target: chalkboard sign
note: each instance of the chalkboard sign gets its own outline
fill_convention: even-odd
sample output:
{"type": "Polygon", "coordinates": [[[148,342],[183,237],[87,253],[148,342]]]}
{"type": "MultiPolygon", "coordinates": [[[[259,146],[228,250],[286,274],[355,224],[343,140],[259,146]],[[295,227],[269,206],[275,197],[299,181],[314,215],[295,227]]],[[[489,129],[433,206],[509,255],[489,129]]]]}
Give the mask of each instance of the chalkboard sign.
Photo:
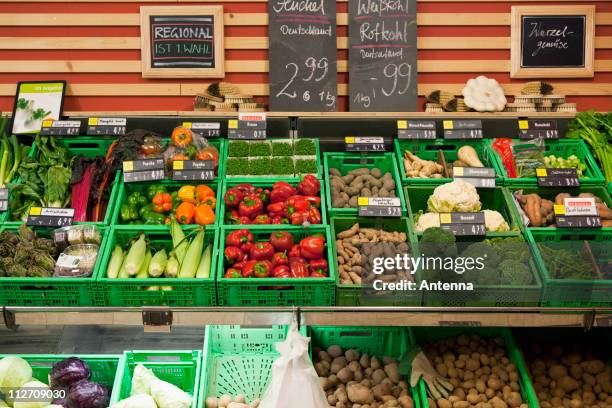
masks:
{"type": "Polygon", "coordinates": [[[380,112],[393,111],[417,111],[416,18],[416,0],[379,1],[367,0],[354,0],[349,2],[349,84],[350,110],[380,112]]]}
{"type": "Polygon", "coordinates": [[[208,6],[182,7],[141,7],[141,25],[142,73],[143,77],[224,77],[223,6],[208,6]]]}
{"type": "Polygon", "coordinates": [[[270,0],[268,4],[269,22],[269,57],[270,111],[337,111],[336,2],[332,0],[270,0]]]}
{"type": "Polygon", "coordinates": [[[512,8],[512,77],[593,77],[593,54],[594,20],[595,6],[517,6],[512,8]]]}

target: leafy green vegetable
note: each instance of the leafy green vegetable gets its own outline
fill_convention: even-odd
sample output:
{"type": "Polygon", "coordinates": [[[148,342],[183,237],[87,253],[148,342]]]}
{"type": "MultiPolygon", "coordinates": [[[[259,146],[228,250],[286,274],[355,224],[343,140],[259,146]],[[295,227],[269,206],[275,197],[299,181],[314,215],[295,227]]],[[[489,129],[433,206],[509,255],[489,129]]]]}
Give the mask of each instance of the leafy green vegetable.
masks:
{"type": "Polygon", "coordinates": [[[280,158],[274,158],[272,162],[272,174],[281,175],[294,175],[293,159],[290,157],[282,157],[280,158]]]}
{"type": "Polygon", "coordinates": [[[527,285],[531,284],[533,279],[530,267],[521,261],[513,259],[506,259],[500,263],[498,267],[501,275],[501,284],[510,285],[527,285]]]}
{"type": "Polygon", "coordinates": [[[572,138],[578,138],[582,139],[588,144],[598,160],[607,182],[612,182],[612,113],[599,113],[592,110],[591,111],[579,112],[574,120],[569,123],[567,137],[572,138]]]}
{"type": "Polygon", "coordinates": [[[295,172],[299,174],[317,174],[318,170],[316,160],[314,159],[296,159],[295,162],[295,172]]]}
{"type": "Polygon", "coordinates": [[[248,173],[250,175],[267,175],[271,174],[271,159],[266,157],[267,158],[258,158],[249,160],[248,173]]]}
{"type": "Polygon", "coordinates": [[[293,152],[292,145],[288,142],[272,142],[272,155],[275,156],[292,156],[293,152]]]}
{"type": "Polygon", "coordinates": [[[294,154],[298,156],[312,155],[316,155],[316,147],[315,143],[312,139],[308,139],[304,138],[305,139],[296,139],[294,146],[294,154]]]}
{"type": "Polygon", "coordinates": [[[71,168],[62,167],[61,164],[49,167],[45,180],[45,192],[43,197],[46,207],[62,208],[68,204],[70,200],[70,191],[69,189],[72,172],[71,168]]]}
{"type": "Polygon", "coordinates": [[[228,157],[248,157],[249,153],[249,146],[248,142],[244,141],[230,141],[228,149],[228,157]]]}
{"type": "Polygon", "coordinates": [[[261,141],[262,142],[251,142],[249,146],[249,156],[270,156],[271,154],[271,147],[269,143],[261,141]]]}
{"type": "Polygon", "coordinates": [[[228,175],[246,175],[248,170],[248,158],[229,158],[226,162],[226,171],[228,175]]]}
{"type": "Polygon", "coordinates": [[[549,274],[552,279],[566,279],[589,280],[598,280],[602,278],[599,274],[592,262],[587,259],[576,246],[576,243],[570,243],[564,248],[554,247],[540,243],[538,246],[544,263],[549,274]]]}

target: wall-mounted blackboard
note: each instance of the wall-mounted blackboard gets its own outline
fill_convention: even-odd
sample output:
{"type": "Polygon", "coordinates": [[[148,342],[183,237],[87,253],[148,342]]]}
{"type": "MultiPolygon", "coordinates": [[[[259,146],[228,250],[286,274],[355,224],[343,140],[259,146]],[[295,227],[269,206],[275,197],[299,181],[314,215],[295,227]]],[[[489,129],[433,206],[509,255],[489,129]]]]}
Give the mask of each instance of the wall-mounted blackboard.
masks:
{"type": "Polygon", "coordinates": [[[512,32],[512,77],[576,77],[593,76],[593,62],[594,6],[519,6],[513,7],[512,32]]]}
{"type": "Polygon", "coordinates": [[[270,0],[268,4],[269,20],[269,72],[270,94],[269,103],[271,111],[337,111],[336,4],[335,0],[270,0]]]}
{"type": "Polygon", "coordinates": [[[417,111],[416,9],[416,0],[399,0],[390,2],[369,0],[350,0],[349,5],[349,91],[351,111],[417,111]]]}
{"type": "Polygon", "coordinates": [[[141,7],[141,26],[142,68],[144,77],[220,77],[224,76],[223,43],[223,6],[204,6],[202,7],[141,7]]]}

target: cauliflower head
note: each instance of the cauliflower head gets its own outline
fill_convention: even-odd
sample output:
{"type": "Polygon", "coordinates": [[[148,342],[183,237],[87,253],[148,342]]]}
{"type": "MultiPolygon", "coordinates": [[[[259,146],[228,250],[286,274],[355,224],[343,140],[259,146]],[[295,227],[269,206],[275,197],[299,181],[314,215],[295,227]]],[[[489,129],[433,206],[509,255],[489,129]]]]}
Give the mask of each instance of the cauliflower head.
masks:
{"type": "Polygon", "coordinates": [[[436,228],[440,227],[440,217],[438,213],[429,212],[419,215],[414,228],[416,232],[422,232],[429,228],[436,228]]]}
{"type": "Polygon", "coordinates": [[[481,205],[480,198],[475,187],[471,184],[461,180],[455,180],[455,181],[438,186],[428,200],[428,211],[437,213],[456,212],[475,212],[480,211],[481,205]]]}
{"type": "Polygon", "coordinates": [[[503,217],[498,211],[488,210],[483,210],[485,218],[485,226],[487,231],[496,232],[502,232],[509,231],[510,227],[503,217]]]}

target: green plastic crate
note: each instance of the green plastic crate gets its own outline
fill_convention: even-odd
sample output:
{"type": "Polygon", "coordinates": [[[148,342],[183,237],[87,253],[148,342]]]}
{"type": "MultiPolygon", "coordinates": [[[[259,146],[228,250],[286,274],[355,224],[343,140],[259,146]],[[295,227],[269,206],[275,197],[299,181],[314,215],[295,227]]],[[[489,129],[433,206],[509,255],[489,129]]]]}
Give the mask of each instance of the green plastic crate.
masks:
{"type": "MultiPolygon", "coordinates": [[[[326,255],[329,265],[329,276],[324,278],[225,278],[225,261],[222,254],[225,248],[225,238],[230,232],[241,229],[241,226],[222,227],[219,243],[219,252],[217,270],[217,289],[219,306],[329,306],[335,304],[335,286],[336,276],[335,265],[332,261],[332,254],[329,227],[317,226],[289,231],[294,235],[296,245],[302,238],[316,234],[324,234],[327,244],[326,255]]],[[[254,242],[267,241],[272,232],[279,230],[268,226],[250,226],[249,230],[254,234],[254,242]]]]}
{"type": "MultiPolygon", "coordinates": [[[[143,231],[149,240],[155,245],[164,247],[168,253],[172,248],[172,241],[169,231],[169,226],[143,226],[136,230],[126,227],[113,227],[109,233],[104,256],[96,275],[98,289],[102,296],[104,305],[109,306],[125,306],[129,307],[152,306],[216,306],[215,273],[218,235],[218,231],[206,230],[204,249],[209,243],[213,245],[213,258],[210,277],[205,279],[191,278],[155,278],[139,279],[135,278],[119,279],[110,279],[106,277],[106,270],[114,247],[117,242],[124,247],[130,239],[137,237],[139,232],[143,231]],[[152,286],[171,287],[173,290],[148,290],[144,289],[152,286]]],[[[197,227],[186,227],[185,234],[197,231],[197,227]]]]}
{"type": "MultiPolygon", "coordinates": [[[[234,179],[228,179],[223,184],[221,191],[218,195],[217,203],[219,204],[220,210],[216,213],[220,215],[216,219],[220,225],[234,225],[232,224],[228,224],[225,220],[225,216],[227,211],[227,207],[224,200],[227,190],[241,183],[241,182],[234,179]]],[[[260,179],[254,179],[247,182],[259,189],[259,187],[272,190],[272,185],[277,181],[287,181],[282,179],[273,179],[275,180],[268,179],[264,180],[260,179]]],[[[322,180],[319,180],[321,187],[320,198],[321,196],[321,205],[320,209],[322,221],[322,224],[312,224],[315,225],[327,225],[327,215],[325,199],[325,195],[323,192],[323,184],[322,180]]],[[[277,226],[283,229],[301,229],[300,225],[281,224],[277,226]]],[[[288,181],[288,182],[295,187],[298,183],[298,181],[288,181]]]]}
{"type": "MultiPolygon", "coordinates": [[[[528,374],[528,371],[521,352],[514,338],[511,330],[507,328],[499,328],[463,327],[445,328],[423,327],[414,327],[413,331],[417,342],[420,346],[440,340],[461,335],[477,335],[484,338],[501,337],[504,339],[508,358],[516,367],[519,378],[519,385],[523,401],[530,408],[538,408],[537,398],[528,374]]],[[[429,405],[426,397],[420,400],[422,408],[428,408],[429,405]]]]}
{"type": "MultiPolygon", "coordinates": [[[[528,285],[485,285],[473,284],[473,291],[459,290],[424,290],[423,295],[423,305],[428,306],[459,307],[526,307],[539,305],[542,293],[542,282],[536,264],[536,260],[531,243],[526,239],[524,248],[530,252],[529,263],[532,275],[532,283],[528,285]]],[[[457,237],[459,251],[463,250],[471,243],[483,241],[485,238],[465,237],[457,237]]],[[[420,271],[419,278],[426,279],[427,271],[420,271]]],[[[464,281],[470,282],[469,278],[464,281]]]]}
{"type": "Polygon", "coordinates": [[[406,203],[403,191],[394,153],[374,154],[365,155],[348,153],[336,153],[326,152],[324,156],[325,186],[325,193],[329,216],[355,216],[359,213],[357,208],[334,208],[332,205],[329,172],[330,168],[336,168],[344,175],[350,171],[360,168],[371,168],[378,167],[383,173],[390,172],[396,185],[396,197],[399,197],[402,208],[402,214],[406,215],[406,203]]]}
{"type": "MultiPolygon", "coordinates": [[[[84,278],[40,278],[24,277],[20,278],[10,277],[0,277],[0,306],[103,306],[97,290],[96,275],[103,263],[104,253],[109,233],[109,228],[101,228],[102,236],[102,241],[92,276],[84,278]]],[[[43,236],[49,236],[51,229],[36,231],[43,236]]],[[[16,232],[17,226],[3,227],[2,231],[10,230],[16,232]]]]}
{"type": "MultiPolygon", "coordinates": [[[[244,327],[233,325],[208,325],[205,330],[203,360],[202,385],[200,389],[199,408],[204,408],[206,397],[220,397],[225,394],[235,397],[240,394],[245,396],[247,403],[263,396],[271,379],[271,371],[272,365],[279,355],[274,346],[278,342],[286,340],[287,326],[278,325],[258,328],[244,327]]],[[[306,330],[302,329],[303,335],[306,330]]]]}
{"type": "MultiPolygon", "coordinates": [[[[338,326],[334,327],[320,326],[308,326],[308,335],[311,339],[311,357],[318,348],[324,350],[333,345],[338,345],[345,349],[355,349],[362,353],[366,353],[371,356],[375,356],[381,359],[386,356],[394,358],[399,362],[406,356],[410,349],[414,347],[416,343],[411,329],[404,327],[338,326]]],[[[415,407],[420,407],[420,395],[425,395],[424,381],[419,381],[418,385],[411,389],[415,407]]],[[[409,383],[409,378],[404,379],[409,383]]]]}
{"type": "MultiPolygon", "coordinates": [[[[605,185],[605,179],[594,158],[583,140],[569,139],[561,139],[557,140],[545,140],[545,155],[554,155],[558,157],[566,158],[572,155],[576,155],[586,166],[586,170],[583,172],[584,176],[579,179],[582,185],[605,185]]],[[[499,154],[493,149],[492,145],[486,146],[495,163],[497,169],[497,173],[502,175],[504,185],[513,186],[537,186],[537,177],[523,178],[510,178],[499,154]]]]}
{"type": "Polygon", "coordinates": [[[110,406],[130,396],[132,378],[135,367],[140,364],[153,371],[156,377],[163,381],[171,383],[192,396],[192,408],[198,407],[198,402],[200,383],[202,353],[198,350],[191,351],[126,351],[123,357],[117,373],[110,402],[110,406]]]}
{"type": "MultiPolygon", "coordinates": [[[[522,190],[524,194],[536,193],[542,198],[550,200],[554,202],[557,194],[562,193],[568,193],[575,197],[582,193],[591,193],[598,197],[610,208],[612,208],[612,196],[608,193],[604,187],[592,186],[585,186],[570,188],[544,188],[531,186],[529,187],[511,186],[507,187],[512,210],[522,229],[526,231],[548,232],[558,230],[577,233],[590,231],[592,229],[586,228],[580,229],[572,228],[538,227],[525,226],[520,220],[522,219],[520,206],[513,197],[514,191],[522,190]]],[[[600,228],[605,231],[612,231],[612,228],[600,228]]]]}
{"type": "Polygon", "coordinates": [[[533,241],[536,248],[535,255],[541,272],[544,285],[541,305],[549,307],[612,307],[612,278],[610,270],[612,263],[612,229],[583,230],[579,232],[568,231],[567,229],[541,229],[531,229],[527,234],[533,241]],[[556,279],[551,277],[547,264],[542,256],[542,245],[553,244],[555,249],[563,249],[577,253],[583,249],[583,241],[588,241],[595,261],[600,265],[607,267],[609,279],[600,280],[556,279]]]}
{"type": "MultiPolygon", "coordinates": [[[[296,173],[290,175],[276,175],[272,174],[268,175],[233,175],[227,174],[227,165],[225,162],[230,158],[229,153],[229,146],[233,140],[227,140],[224,146],[222,157],[224,164],[225,177],[234,180],[240,180],[244,182],[249,182],[254,179],[261,178],[278,178],[289,181],[292,180],[298,180],[304,175],[296,173]]],[[[272,165],[274,165],[274,160],[283,157],[291,157],[295,159],[303,158],[307,159],[311,158],[316,160],[318,172],[316,173],[311,173],[319,179],[322,179],[322,165],[320,157],[320,144],[319,139],[312,138],[311,140],[315,143],[316,153],[308,156],[298,156],[294,155],[290,156],[255,156],[241,157],[248,159],[268,157],[272,158],[272,165]]],[[[275,141],[289,141],[293,139],[279,139],[269,138],[265,140],[271,143],[275,141]]],[[[263,140],[246,141],[255,143],[265,141],[263,140]]]]}
{"type": "Polygon", "coordinates": [[[339,270],[340,266],[338,262],[336,239],[337,234],[348,229],[356,223],[359,223],[360,227],[383,229],[390,232],[394,231],[403,232],[407,234],[410,247],[412,248],[412,255],[417,253],[414,249],[414,238],[409,230],[407,218],[393,218],[377,219],[361,217],[356,218],[350,217],[333,217],[330,222],[332,242],[333,258],[336,263],[337,278],[336,283],[336,306],[420,306],[422,301],[422,293],[419,291],[407,291],[403,292],[398,296],[391,299],[382,299],[378,300],[363,296],[362,291],[362,286],[358,285],[340,284],[339,270]]]}
{"type": "MultiPolygon", "coordinates": [[[[507,236],[516,235],[520,233],[520,225],[518,216],[513,209],[512,199],[506,188],[502,187],[497,187],[493,189],[479,189],[478,192],[482,206],[481,211],[486,209],[498,211],[504,218],[510,227],[510,231],[506,232],[487,232],[486,237],[507,236]]],[[[434,192],[436,186],[406,186],[404,189],[408,210],[408,215],[413,229],[416,224],[415,217],[420,211],[427,212],[427,202],[429,198],[434,192]]],[[[419,237],[423,232],[415,232],[419,237]]]]}
{"type": "MultiPolygon", "coordinates": [[[[438,152],[442,150],[447,163],[451,165],[454,161],[458,159],[458,151],[461,146],[468,145],[474,148],[485,167],[496,168],[496,161],[487,145],[489,142],[484,140],[474,141],[456,141],[439,139],[437,140],[415,140],[395,139],[395,151],[399,166],[399,172],[401,179],[403,185],[439,185],[453,181],[453,178],[424,179],[420,178],[410,178],[406,177],[406,171],[404,166],[403,157],[404,152],[408,150],[423,160],[438,161],[438,152]]],[[[496,185],[502,185],[502,179],[499,170],[496,169],[496,185]]]]}
{"type": "Polygon", "coordinates": [[[207,225],[207,229],[212,229],[220,222],[219,217],[221,205],[219,200],[222,198],[221,191],[221,185],[218,181],[202,182],[180,182],[169,180],[166,180],[154,183],[121,183],[117,195],[112,218],[112,225],[117,226],[121,226],[132,227],[136,229],[145,224],[126,224],[121,221],[120,213],[122,204],[126,202],[128,197],[132,193],[137,192],[146,193],[146,189],[152,185],[164,185],[170,193],[178,190],[181,186],[188,185],[192,185],[196,186],[202,184],[210,187],[216,192],[216,204],[214,210],[216,215],[214,224],[207,225]]]}
{"type": "MultiPolygon", "coordinates": [[[[105,157],[109,148],[115,139],[98,138],[94,137],[79,137],[77,138],[58,138],[59,143],[67,148],[70,153],[74,155],[80,155],[89,158],[94,158],[98,156],[105,157]]],[[[111,224],[114,209],[113,207],[116,201],[116,197],[119,191],[121,172],[117,171],[114,179],[110,181],[110,188],[107,187],[107,191],[110,191],[108,198],[108,205],[105,212],[104,220],[97,222],[84,222],[84,224],[109,225],[111,224]]],[[[5,217],[5,225],[19,225],[22,221],[11,221],[10,211],[7,211],[5,217]]],[[[29,152],[29,157],[35,157],[37,150],[35,142],[29,152]]]]}

